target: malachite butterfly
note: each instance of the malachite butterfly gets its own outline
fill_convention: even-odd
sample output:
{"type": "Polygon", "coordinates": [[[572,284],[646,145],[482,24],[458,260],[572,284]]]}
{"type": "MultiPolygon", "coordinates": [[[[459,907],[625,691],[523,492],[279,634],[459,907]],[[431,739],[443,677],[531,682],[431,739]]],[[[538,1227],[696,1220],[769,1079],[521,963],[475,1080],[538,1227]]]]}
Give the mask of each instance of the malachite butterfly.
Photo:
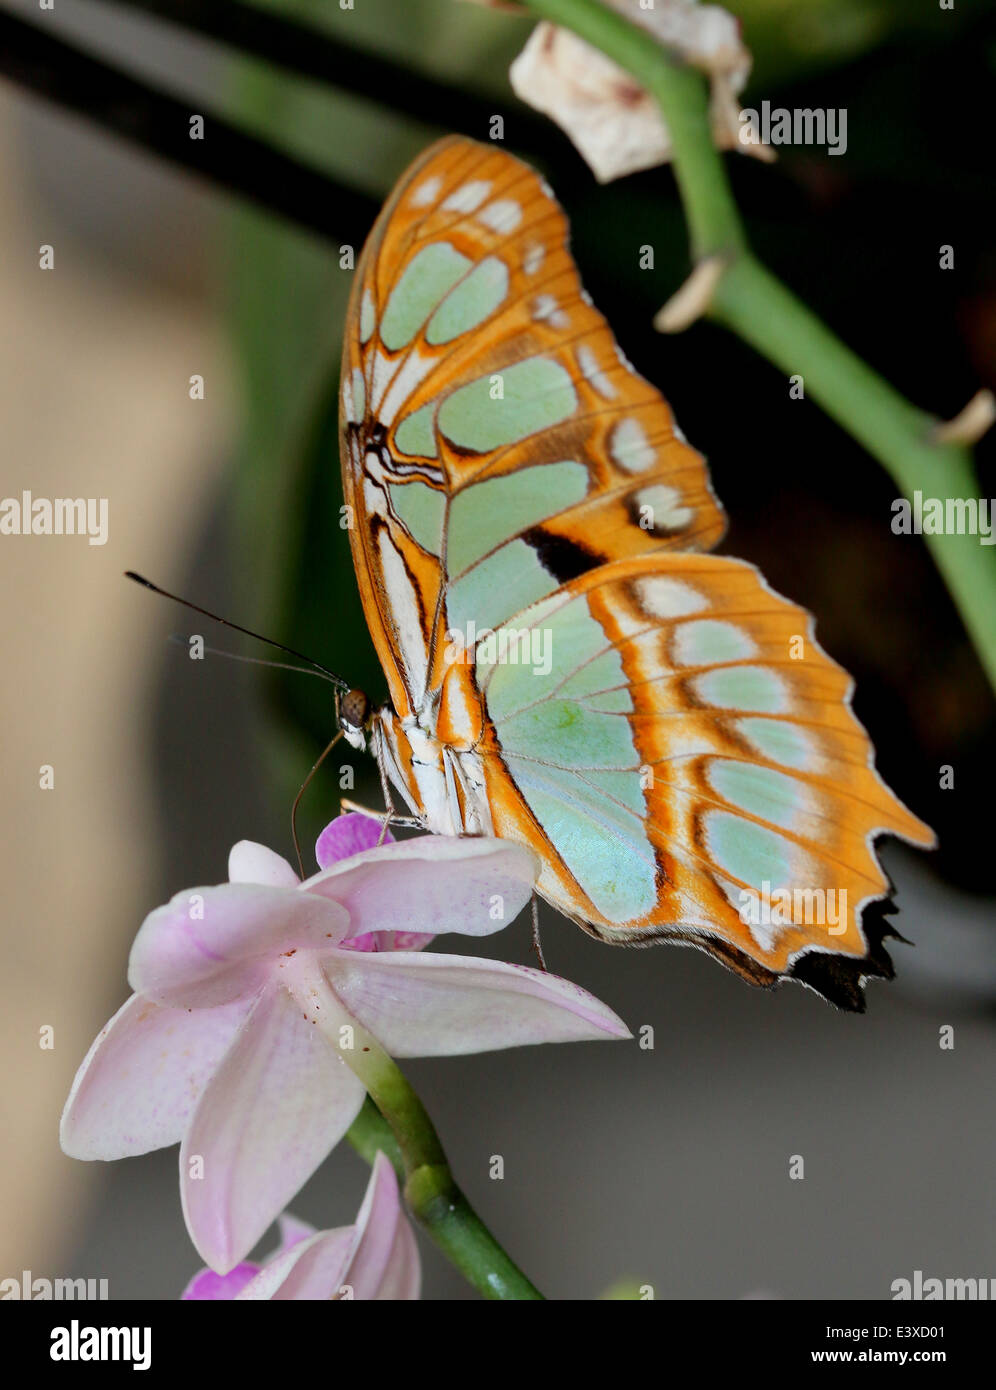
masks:
{"type": "Polygon", "coordinates": [[[933,833],[898,801],[875,772],[870,741],[850,710],[851,679],[815,643],[810,615],[772,591],[750,563],[709,554],[726,526],[701,456],[685,441],[660,393],[634,371],[579,282],[563,210],[534,170],[500,150],[451,137],[432,146],[402,177],[374,227],[358,265],[347,319],[341,386],[341,457],[352,548],[365,613],[389,685],[390,703],[370,713],[350,696],[340,715],[349,741],[372,752],[423,828],[442,834],[493,834],[531,846],[543,865],[537,889],[558,910],[605,942],[639,945],[668,941],[701,947],[756,985],[795,977],[843,1008],[861,1009],[865,978],[893,974],[883,943],[890,886],[873,849],[882,832],[927,847],[933,833]]]}

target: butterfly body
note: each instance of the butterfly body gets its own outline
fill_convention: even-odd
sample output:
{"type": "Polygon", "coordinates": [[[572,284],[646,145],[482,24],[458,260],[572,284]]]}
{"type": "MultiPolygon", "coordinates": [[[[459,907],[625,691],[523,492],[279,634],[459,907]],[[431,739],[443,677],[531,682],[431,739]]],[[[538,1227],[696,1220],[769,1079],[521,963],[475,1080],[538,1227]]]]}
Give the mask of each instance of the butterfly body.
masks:
{"type": "Polygon", "coordinates": [[[849,709],[850,680],[817,646],[808,614],[774,593],[749,563],[708,554],[726,528],[702,459],[682,437],[662,396],[630,366],[579,282],[563,213],[536,173],[502,151],[451,138],[431,148],[398,183],[360,258],[348,319],[342,378],[341,452],[351,540],[363,605],[389,686],[390,701],[367,722],[371,750],[420,823],[437,834],[495,834],[531,846],[543,864],[537,888],[558,909],[603,940],[634,945],[669,939],[700,946],[757,984],[794,975],[846,1007],[860,1007],[862,979],[891,971],[869,910],[889,893],[872,844],[885,830],[924,845],[931,833],[899,803],[873,770],[871,744],[849,709]],[[834,921],[809,921],[804,895],[833,895],[834,921]],[[780,917],[769,909],[787,893],[792,903],[780,917]]]}

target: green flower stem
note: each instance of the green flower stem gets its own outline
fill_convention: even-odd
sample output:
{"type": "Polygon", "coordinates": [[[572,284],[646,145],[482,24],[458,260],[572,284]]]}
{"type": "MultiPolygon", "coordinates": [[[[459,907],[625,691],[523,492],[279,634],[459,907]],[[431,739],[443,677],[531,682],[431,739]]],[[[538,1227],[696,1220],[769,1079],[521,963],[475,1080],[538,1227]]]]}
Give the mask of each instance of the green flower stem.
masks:
{"type": "Polygon", "coordinates": [[[359,1156],[372,1166],[378,1150],[382,1151],[392,1164],[401,1184],[405,1181],[404,1161],[392,1130],[368,1094],[362,1108],[345,1136],[359,1156]]]}
{"type": "MultiPolygon", "coordinates": [[[[802,374],[808,395],[880,461],[908,499],[918,490],[926,496],[977,497],[978,485],[970,451],[963,446],[931,442],[930,433],[938,421],[915,407],[846,346],[781,283],[750,254],[734,263],[721,279],[709,313],[788,374],[802,374]]],[[[924,536],[994,688],[996,676],[996,548],[981,544],[978,535],[935,534],[924,536]]]]}
{"type": "MultiPolygon", "coordinates": [[[[453,1178],[440,1140],[424,1107],[397,1065],[355,1018],[347,1019],[353,1031],[350,1049],[340,1045],[340,1054],[368,1090],[368,1099],[347,1135],[354,1147],[369,1162],[380,1148],[391,1159],[402,1182],[408,1206],[435,1243],[478,1292],[491,1300],[537,1300],[543,1297],[516,1266],[481,1221],[453,1178]]],[[[334,1037],[327,1014],[323,1024],[329,1037],[334,1037]]]]}
{"type": "MultiPolygon", "coordinates": [[[[722,160],[711,139],[706,77],[660,46],[653,36],[594,0],[523,0],[537,15],[570,29],[618,63],[656,98],[671,134],[674,172],[688,223],[693,261],[716,256],[724,265],[705,313],[739,336],[786,373],[803,375],[806,392],[877,459],[908,498],[919,489],[927,496],[977,497],[979,488],[968,448],[931,440],[935,418],[913,406],[857,356],[751,254],[722,160]]],[[[924,536],[995,689],[996,685],[996,548],[982,545],[978,536],[949,534],[924,536]]]]}

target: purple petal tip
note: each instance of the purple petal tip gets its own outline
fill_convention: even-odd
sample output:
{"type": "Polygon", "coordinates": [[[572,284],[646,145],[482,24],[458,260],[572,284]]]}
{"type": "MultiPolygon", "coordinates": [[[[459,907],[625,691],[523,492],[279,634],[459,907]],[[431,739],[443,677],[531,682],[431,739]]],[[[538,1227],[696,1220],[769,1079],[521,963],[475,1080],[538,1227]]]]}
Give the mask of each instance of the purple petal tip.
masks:
{"type": "Polygon", "coordinates": [[[260,1265],[250,1262],[242,1262],[225,1275],[221,1275],[210,1269],[204,1269],[191,1280],[181,1296],[181,1301],[223,1301],[234,1300],[236,1296],[256,1275],[260,1269],[260,1265]]]}
{"type": "Polygon", "coordinates": [[[384,835],[379,821],[358,813],[348,813],[339,816],[327,825],[321,833],[316,844],[316,858],[320,868],[324,870],[336,863],[367,850],[375,848],[380,844],[393,842],[389,829],[384,835]]]}

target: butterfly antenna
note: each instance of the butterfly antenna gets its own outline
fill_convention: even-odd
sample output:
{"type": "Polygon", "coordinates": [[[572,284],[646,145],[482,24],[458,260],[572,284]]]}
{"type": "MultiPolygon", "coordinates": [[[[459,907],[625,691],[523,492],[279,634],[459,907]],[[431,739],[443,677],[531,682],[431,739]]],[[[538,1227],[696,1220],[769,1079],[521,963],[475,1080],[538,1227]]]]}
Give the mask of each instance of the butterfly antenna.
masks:
{"type": "MultiPolygon", "coordinates": [[[[217,648],[205,644],[201,650],[206,654],[246,664],[255,664],[274,669],[286,670],[301,674],[308,674],[327,681],[329,677],[324,670],[260,657],[255,657],[245,654],[217,648]]],[[[186,636],[175,633],[169,636],[168,641],[186,649],[190,639],[186,636]]]]}
{"type": "Polygon", "coordinates": [[[169,592],[137,573],[129,570],[125,572],[125,577],[157,594],[168,598],[212,620],[282,651],[303,661],[330,680],[338,689],[347,692],[350,688],[347,682],[316,661],[295,649],[225,618],[186,599],[169,592]]]}
{"type": "Polygon", "coordinates": [[[292,836],[302,881],[306,876],[297,832],[297,810],[304,793],[318,770],[332,749],[342,736],[341,727],[315,762],[301,786],[294,800],[291,811],[291,822],[292,836]]]}

